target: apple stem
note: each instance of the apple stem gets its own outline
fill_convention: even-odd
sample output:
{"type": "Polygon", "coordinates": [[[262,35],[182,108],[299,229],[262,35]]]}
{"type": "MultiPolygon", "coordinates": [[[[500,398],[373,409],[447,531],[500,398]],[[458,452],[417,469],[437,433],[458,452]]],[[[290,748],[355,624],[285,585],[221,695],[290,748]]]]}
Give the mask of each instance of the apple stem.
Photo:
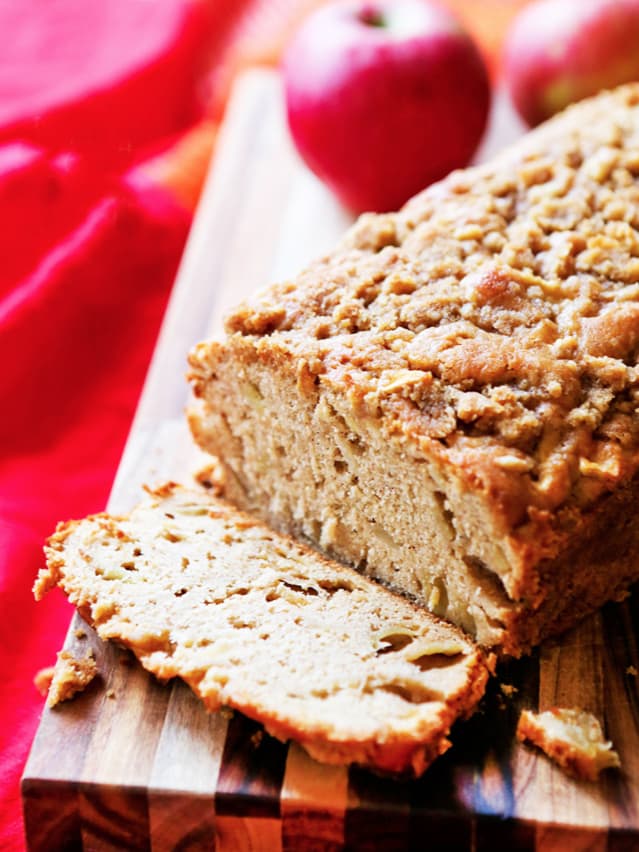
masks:
{"type": "Polygon", "coordinates": [[[361,9],[358,16],[360,21],[368,26],[377,27],[384,27],[386,22],[382,13],[375,3],[367,3],[361,9]]]}

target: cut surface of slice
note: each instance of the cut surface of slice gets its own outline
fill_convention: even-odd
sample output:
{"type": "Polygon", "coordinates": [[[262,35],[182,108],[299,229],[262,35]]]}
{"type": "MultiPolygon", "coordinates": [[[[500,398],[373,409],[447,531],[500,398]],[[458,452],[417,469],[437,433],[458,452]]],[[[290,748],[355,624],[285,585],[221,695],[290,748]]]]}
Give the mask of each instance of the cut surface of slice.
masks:
{"type": "Polygon", "coordinates": [[[132,650],[144,667],[163,680],[181,676],[212,711],[225,704],[263,723],[269,732],[282,740],[295,739],[316,759],[331,763],[357,763],[384,772],[420,775],[430,762],[449,747],[448,733],[455,719],[470,715],[483,693],[489,672],[484,654],[461,632],[348,568],[333,563],[221,501],[171,484],[157,491],[125,517],[98,515],[60,525],[47,544],[47,568],[41,571],[34,590],[38,599],[53,585],[59,585],[102,639],[114,640],[132,650]]]}

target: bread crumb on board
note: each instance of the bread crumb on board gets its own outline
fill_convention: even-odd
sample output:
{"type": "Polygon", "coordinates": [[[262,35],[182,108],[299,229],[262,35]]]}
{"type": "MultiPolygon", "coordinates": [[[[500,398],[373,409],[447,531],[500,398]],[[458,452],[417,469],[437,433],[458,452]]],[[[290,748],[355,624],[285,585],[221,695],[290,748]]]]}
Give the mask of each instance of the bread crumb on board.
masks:
{"type": "Polygon", "coordinates": [[[78,658],[68,651],[58,651],[56,665],[38,670],[34,678],[34,684],[40,693],[47,696],[46,706],[50,708],[54,707],[58,704],[71,698],[85,689],[98,673],[97,665],[93,651],[89,650],[82,658],[78,658]]]}
{"type": "Polygon", "coordinates": [[[49,666],[40,669],[34,676],[34,684],[39,693],[44,697],[48,692],[53,678],[54,670],[54,666],[49,666]]]}
{"type": "Polygon", "coordinates": [[[620,767],[620,759],[611,742],[605,739],[601,725],[597,718],[590,713],[579,709],[559,708],[553,708],[538,714],[526,709],[522,711],[517,728],[517,737],[520,741],[531,743],[539,748],[568,774],[577,779],[596,781],[601,771],[608,768],[620,767]]]}

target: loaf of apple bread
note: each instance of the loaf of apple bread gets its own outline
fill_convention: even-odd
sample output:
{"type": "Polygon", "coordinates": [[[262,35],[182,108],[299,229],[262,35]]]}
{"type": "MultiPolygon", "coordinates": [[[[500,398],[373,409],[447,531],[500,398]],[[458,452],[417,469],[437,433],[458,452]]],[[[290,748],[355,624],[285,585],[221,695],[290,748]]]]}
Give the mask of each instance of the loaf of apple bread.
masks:
{"type": "Polygon", "coordinates": [[[448,733],[453,721],[471,713],[485,690],[489,662],[481,651],[458,630],[346,567],[331,563],[315,552],[273,531],[228,504],[200,491],[190,491],[171,484],[157,491],[125,517],[102,515],[60,525],[47,546],[47,568],[41,571],[35,589],[38,599],[53,585],[59,585],[102,639],[115,640],[132,650],[144,667],[163,680],[180,676],[212,711],[226,704],[259,721],[277,738],[297,740],[317,760],[332,763],[356,763],[384,772],[418,775],[449,746],[448,733]]]}
{"type": "Polygon", "coordinates": [[[485,645],[516,656],[611,599],[619,598],[639,576],[639,365],[639,84],[630,84],[571,107],[486,164],[456,172],[412,199],[396,214],[361,216],[335,251],[309,266],[297,279],[270,287],[226,318],[227,339],[199,343],[190,355],[190,377],[196,399],[189,420],[198,445],[224,460],[230,498],[285,532],[304,538],[458,624],[485,645]]]}

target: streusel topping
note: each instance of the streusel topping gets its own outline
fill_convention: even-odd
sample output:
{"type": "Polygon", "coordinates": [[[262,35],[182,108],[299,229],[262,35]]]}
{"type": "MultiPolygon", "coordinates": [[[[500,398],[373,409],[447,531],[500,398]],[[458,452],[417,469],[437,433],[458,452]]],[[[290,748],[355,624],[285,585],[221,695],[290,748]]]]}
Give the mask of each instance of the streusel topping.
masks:
{"type": "Polygon", "coordinates": [[[413,198],[398,214],[363,215],[335,252],[310,266],[298,279],[275,286],[227,318],[227,331],[262,336],[292,352],[323,382],[342,387],[359,407],[384,421],[389,431],[438,444],[451,461],[467,467],[471,456],[490,482],[510,495],[514,522],[524,523],[532,508],[548,510],[564,505],[586,506],[603,492],[633,478],[639,464],[639,84],[633,84],[568,110],[489,164],[456,173],[413,198]]]}

